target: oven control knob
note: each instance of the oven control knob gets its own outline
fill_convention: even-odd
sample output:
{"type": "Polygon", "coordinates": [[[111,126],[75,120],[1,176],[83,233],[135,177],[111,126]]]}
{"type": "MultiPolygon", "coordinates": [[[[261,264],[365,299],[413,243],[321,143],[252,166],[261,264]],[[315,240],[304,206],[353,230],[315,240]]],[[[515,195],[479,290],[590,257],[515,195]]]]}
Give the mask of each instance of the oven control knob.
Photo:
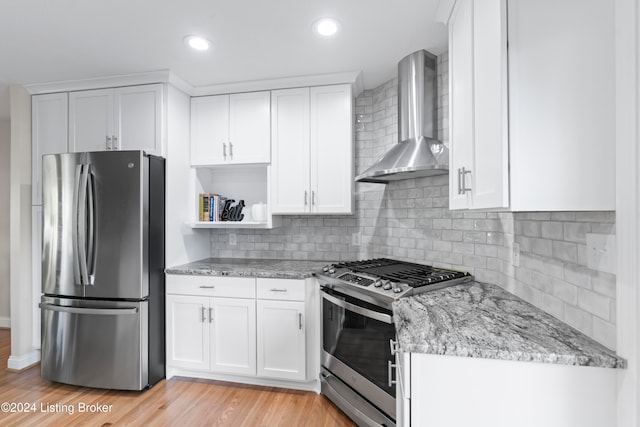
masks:
{"type": "Polygon", "coordinates": [[[394,287],[393,290],[394,293],[400,293],[402,292],[402,288],[400,287],[394,287]]]}
{"type": "Polygon", "coordinates": [[[378,279],[376,280],[375,280],[373,284],[374,286],[375,287],[379,287],[383,286],[382,280],[378,279]]]}
{"type": "Polygon", "coordinates": [[[392,286],[390,282],[388,282],[384,284],[383,289],[385,290],[389,290],[393,287],[392,286]]]}
{"type": "Polygon", "coordinates": [[[329,275],[330,274],[334,274],[335,273],[335,269],[331,268],[328,270],[329,275]]]}
{"type": "Polygon", "coordinates": [[[328,272],[328,271],[330,268],[330,266],[324,266],[322,270],[324,271],[322,272],[328,272]]]}

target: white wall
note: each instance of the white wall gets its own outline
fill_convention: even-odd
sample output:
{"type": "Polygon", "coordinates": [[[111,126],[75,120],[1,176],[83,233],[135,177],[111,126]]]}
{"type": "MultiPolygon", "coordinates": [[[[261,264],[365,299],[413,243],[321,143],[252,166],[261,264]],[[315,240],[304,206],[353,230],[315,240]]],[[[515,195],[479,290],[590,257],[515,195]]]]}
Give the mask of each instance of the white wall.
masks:
{"type": "Polygon", "coordinates": [[[0,327],[10,327],[9,278],[9,205],[9,181],[10,159],[10,122],[7,120],[0,120],[0,200],[5,201],[4,203],[0,203],[0,327]]]}
{"type": "Polygon", "coordinates": [[[8,370],[20,370],[40,361],[40,352],[33,347],[33,330],[32,325],[33,301],[32,297],[31,202],[31,95],[21,86],[13,84],[10,88],[11,104],[10,203],[10,265],[11,355],[7,363],[8,370]]]}

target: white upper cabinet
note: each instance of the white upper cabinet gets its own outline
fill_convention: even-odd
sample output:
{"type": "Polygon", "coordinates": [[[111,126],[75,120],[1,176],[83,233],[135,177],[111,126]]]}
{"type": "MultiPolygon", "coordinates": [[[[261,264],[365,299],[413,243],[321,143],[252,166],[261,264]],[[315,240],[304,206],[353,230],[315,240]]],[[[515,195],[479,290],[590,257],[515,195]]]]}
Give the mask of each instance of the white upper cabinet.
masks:
{"type": "Polygon", "coordinates": [[[615,79],[614,2],[607,0],[538,0],[534,2],[521,0],[510,0],[508,6],[509,34],[509,101],[511,181],[511,203],[514,210],[615,210],[615,79]]]}
{"type": "Polygon", "coordinates": [[[272,139],[273,143],[272,164],[272,211],[276,213],[303,213],[308,212],[308,202],[310,186],[309,155],[310,151],[309,108],[309,88],[298,88],[272,91],[272,139]]]}
{"type": "Polygon", "coordinates": [[[480,3],[470,0],[459,0],[455,6],[449,23],[450,123],[450,205],[451,209],[470,208],[500,208],[509,207],[508,172],[507,69],[506,0],[487,0],[480,3]]]}
{"type": "Polygon", "coordinates": [[[450,208],[455,209],[506,208],[513,211],[615,210],[614,107],[614,29],[613,4],[608,0],[596,0],[585,3],[579,0],[544,0],[538,1],[508,0],[489,0],[481,1],[457,0],[449,20],[450,137],[450,208]]]}
{"type": "Polygon", "coordinates": [[[273,149],[271,189],[272,193],[272,213],[277,214],[351,214],[353,209],[353,131],[352,94],[350,84],[338,85],[272,91],[272,135],[273,149]]]}
{"type": "Polygon", "coordinates": [[[243,164],[270,163],[271,157],[270,124],[270,91],[210,96],[191,98],[191,166],[205,166],[231,164],[243,164]]]}
{"type": "Polygon", "coordinates": [[[152,154],[162,155],[163,84],[147,85],[73,92],[69,93],[69,146],[71,152],[118,150],[136,150],[140,149],[152,154]]]}
{"type": "Polygon", "coordinates": [[[68,98],[67,93],[53,93],[55,94],[37,95],[32,96],[32,205],[42,205],[42,155],[68,152],[68,98]]]}

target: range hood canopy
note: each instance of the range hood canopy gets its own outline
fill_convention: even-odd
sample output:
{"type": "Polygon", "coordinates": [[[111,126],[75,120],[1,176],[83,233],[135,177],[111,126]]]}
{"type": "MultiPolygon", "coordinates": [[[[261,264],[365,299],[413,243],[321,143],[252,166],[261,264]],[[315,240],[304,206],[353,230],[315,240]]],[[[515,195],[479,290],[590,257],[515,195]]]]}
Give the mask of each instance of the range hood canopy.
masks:
{"type": "Polygon", "coordinates": [[[436,56],[423,49],[405,57],[398,64],[398,130],[399,142],[367,170],[354,179],[359,182],[387,183],[391,181],[439,175],[448,173],[448,149],[442,142],[436,139],[437,127],[437,89],[436,56]]]}

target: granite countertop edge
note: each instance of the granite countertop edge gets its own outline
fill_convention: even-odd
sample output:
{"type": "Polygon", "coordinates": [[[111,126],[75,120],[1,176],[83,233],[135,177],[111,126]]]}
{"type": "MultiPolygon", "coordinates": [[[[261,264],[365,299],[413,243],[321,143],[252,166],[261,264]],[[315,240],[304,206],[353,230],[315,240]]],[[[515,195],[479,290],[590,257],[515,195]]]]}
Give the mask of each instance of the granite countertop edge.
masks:
{"type": "Polygon", "coordinates": [[[267,278],[298,279],[305,279],[313,276],[314,272],[326,265],[330,261],[269,259],[237,258],[208,258],[181,265],[169,267],[165,269],[165,274],[203,276],[246,277],[267,278]]]}
{"type": "Polygon", "coordinates": [[[628,363],[614,352],[558,319],[496,285],[477,282],[472,282],[400,299],[392,304],[399,350],[403,352],[542,363],[609,368],[626,368],[628,363]]]}

